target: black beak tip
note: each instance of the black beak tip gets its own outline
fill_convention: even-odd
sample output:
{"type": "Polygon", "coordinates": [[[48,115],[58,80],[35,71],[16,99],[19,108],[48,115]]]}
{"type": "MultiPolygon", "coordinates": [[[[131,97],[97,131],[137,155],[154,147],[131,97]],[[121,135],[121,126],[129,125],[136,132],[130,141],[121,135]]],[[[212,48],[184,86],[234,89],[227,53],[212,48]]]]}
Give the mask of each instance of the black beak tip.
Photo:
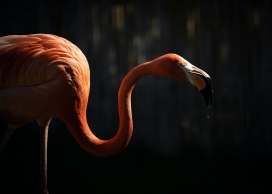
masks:
{"type": "Polygon", "coordinates": [[[210,107],[212,103],[212,94],[213,90],[211,88],[207,87],[206,88],[200,91],[204,98],[206,105],[210,107]]]}
{"type": "Polygon", "coordinates": [[[204,98],[205,102],[208,107],[210,107],[212,103],[212,94],[213,92],[211,83],[211,79],[209,78],[207,78],[203,76],[201,76],[204,80],[206,84],[206,87],[202,90],[200,90],[200,91],[204,98]]]}

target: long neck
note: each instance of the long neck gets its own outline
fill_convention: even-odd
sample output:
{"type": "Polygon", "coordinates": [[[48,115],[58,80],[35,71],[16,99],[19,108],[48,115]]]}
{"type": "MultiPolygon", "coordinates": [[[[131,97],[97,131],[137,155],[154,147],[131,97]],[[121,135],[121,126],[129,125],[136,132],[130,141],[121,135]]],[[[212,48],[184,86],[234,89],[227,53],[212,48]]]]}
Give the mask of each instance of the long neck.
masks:
{"type": "Polygon", "coordinates": [[[118,98],[119,120],[119,129],[116,135],[112,139],[108,140],[102,140],[98,138],[93,134],[88,125],[86,117],[86,108],[84,108],[84,111],[79,111],[74,114],[71,114],[70,118],[65,121],[69,129],[76,140],[82,148],[91,153],[98,156],[105,157],[110,156],[116,154],[121,151],[126,147],[129,142],[132,135],[133,129],[133,125],[131,105],[131,94],[134,86],[137,81],[142,77],[151,73],[152,73],[150,68],[151,66],[149,62],[138,66],[134,68],[126,75],[121,84],[118,94],[118,98]]]}

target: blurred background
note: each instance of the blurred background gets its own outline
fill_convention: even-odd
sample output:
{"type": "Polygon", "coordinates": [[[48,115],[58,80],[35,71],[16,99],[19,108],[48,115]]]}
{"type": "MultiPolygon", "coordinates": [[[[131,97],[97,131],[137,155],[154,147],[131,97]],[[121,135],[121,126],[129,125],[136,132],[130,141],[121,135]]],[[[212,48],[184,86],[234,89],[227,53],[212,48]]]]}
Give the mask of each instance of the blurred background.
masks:
{"type": "MultiPolygon", "coordinates": [[[[92,130],[99,138],[108,139],[115,135],[119,125],[117,103],[117,93],[122,79],[133,67],[146,61],[152,60],[166,53],[177,53],[209,74],[212,79],[213,91],[213,103],[210,109],[205,105],[202,95],[189,83],[151,75],[143,78],[137,83],[132,96],[132,105],[134,124],[133,136],[126,150],[115,156],[108,158],[99,158],[84,151],[76,142],[67,128],[61,120],[53,119],[49,129],[48,162],[48,187],[50,193],[192,193],[266,193],[272,189],[268,186],[272,180],[271,158],[272,154],[271,108],[272,104],[271,74],[272,70],[271,58],[272,44],[272,2],[268,0],[250,0],[244,1],[228,0],[140,1],[102,0],[98,1],[76,0],[45,1],[39,0],[10,0],[1,2],[0,11],[0,35],[44,33],[49,33],[64,37],[79,47],[87,57],[91,71],[91,89],[88,107],[88,122],[92,130]]],[[[37,193],[39,172],[39,127],[35,121],[15,131],[0,158],[0,193],[37,193]]],[[[0,140],[4,135],[7,125],[0,123],[0,140]]]]}

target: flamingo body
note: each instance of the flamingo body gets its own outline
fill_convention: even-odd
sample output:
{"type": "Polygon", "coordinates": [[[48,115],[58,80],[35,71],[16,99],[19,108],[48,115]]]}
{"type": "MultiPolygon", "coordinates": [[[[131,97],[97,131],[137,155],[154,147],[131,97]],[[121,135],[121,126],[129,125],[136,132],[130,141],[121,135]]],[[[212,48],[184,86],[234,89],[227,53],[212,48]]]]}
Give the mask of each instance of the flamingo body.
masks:
{"type": "Polygon", "coordinates": [[[77,47],[65,39],[52,35],[35,34],[37,35],[15,36],[10,36],[2,37],[0,41],[0,74],[1,78],[0,87],[0,118],[13,128],[16,128],[32,121],[37,120],[42,123],[52,117],[58,117],[59,110],[63,110],[72,105],[76,97],[78,101],[82,101],[87,100],[90,86],[89,77],[89,67],[86,58],[77,47]],[[83,99],[80,95],[85,95],[83,99]]]}

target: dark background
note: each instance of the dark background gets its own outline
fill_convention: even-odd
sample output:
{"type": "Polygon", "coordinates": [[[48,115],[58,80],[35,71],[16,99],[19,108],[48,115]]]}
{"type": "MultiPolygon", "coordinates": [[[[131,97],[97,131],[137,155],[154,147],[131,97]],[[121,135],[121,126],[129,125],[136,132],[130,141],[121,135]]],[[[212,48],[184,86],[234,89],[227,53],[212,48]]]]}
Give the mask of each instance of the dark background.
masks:
{"type": "MultiPolygon", "coordinates": [[[[76,142],[63,122],[57,119],[52,120],[49,131],[48,160],[48,185],[50,193],[222,193],[267,193],[272,190],[269,186],[272,180],[271,155],[272,157],[271,107],[272,91],[271,86],[272,16],[271,12],[272,4],[270,0],[255,1],[251,0],[237,1],[232,0],[138,1],[88,1],[80,0],[74,1],[10,0],[1,2],[0,11],[0,35],[42,33],[50,33],[64,37],[78,46],[87,57],[91,71],[91,91],[88,108],[88,121],[95,135],[105,140],[114,136],[118,128],[117,92],[123,78],[131,68],[143,62],[151,60],[166,53],[177,53],[206,72],[211,76],[214,92],[212,108],[207,108],[198,90],[189,83],[156,76],[147,76],[137,83],[132,96],[132,104],[134,123],[134,132],[130,143],[124,152],[109,158],[99,158],[84,151],[76,142]]],[[[39,165],[39,127],[35,121],[15,131],[0,158],[0,193],[35,193],[38,189],[39,165]]],[[[4,135],[7,125],[0,123],[0,140],[4,135]]]]}

